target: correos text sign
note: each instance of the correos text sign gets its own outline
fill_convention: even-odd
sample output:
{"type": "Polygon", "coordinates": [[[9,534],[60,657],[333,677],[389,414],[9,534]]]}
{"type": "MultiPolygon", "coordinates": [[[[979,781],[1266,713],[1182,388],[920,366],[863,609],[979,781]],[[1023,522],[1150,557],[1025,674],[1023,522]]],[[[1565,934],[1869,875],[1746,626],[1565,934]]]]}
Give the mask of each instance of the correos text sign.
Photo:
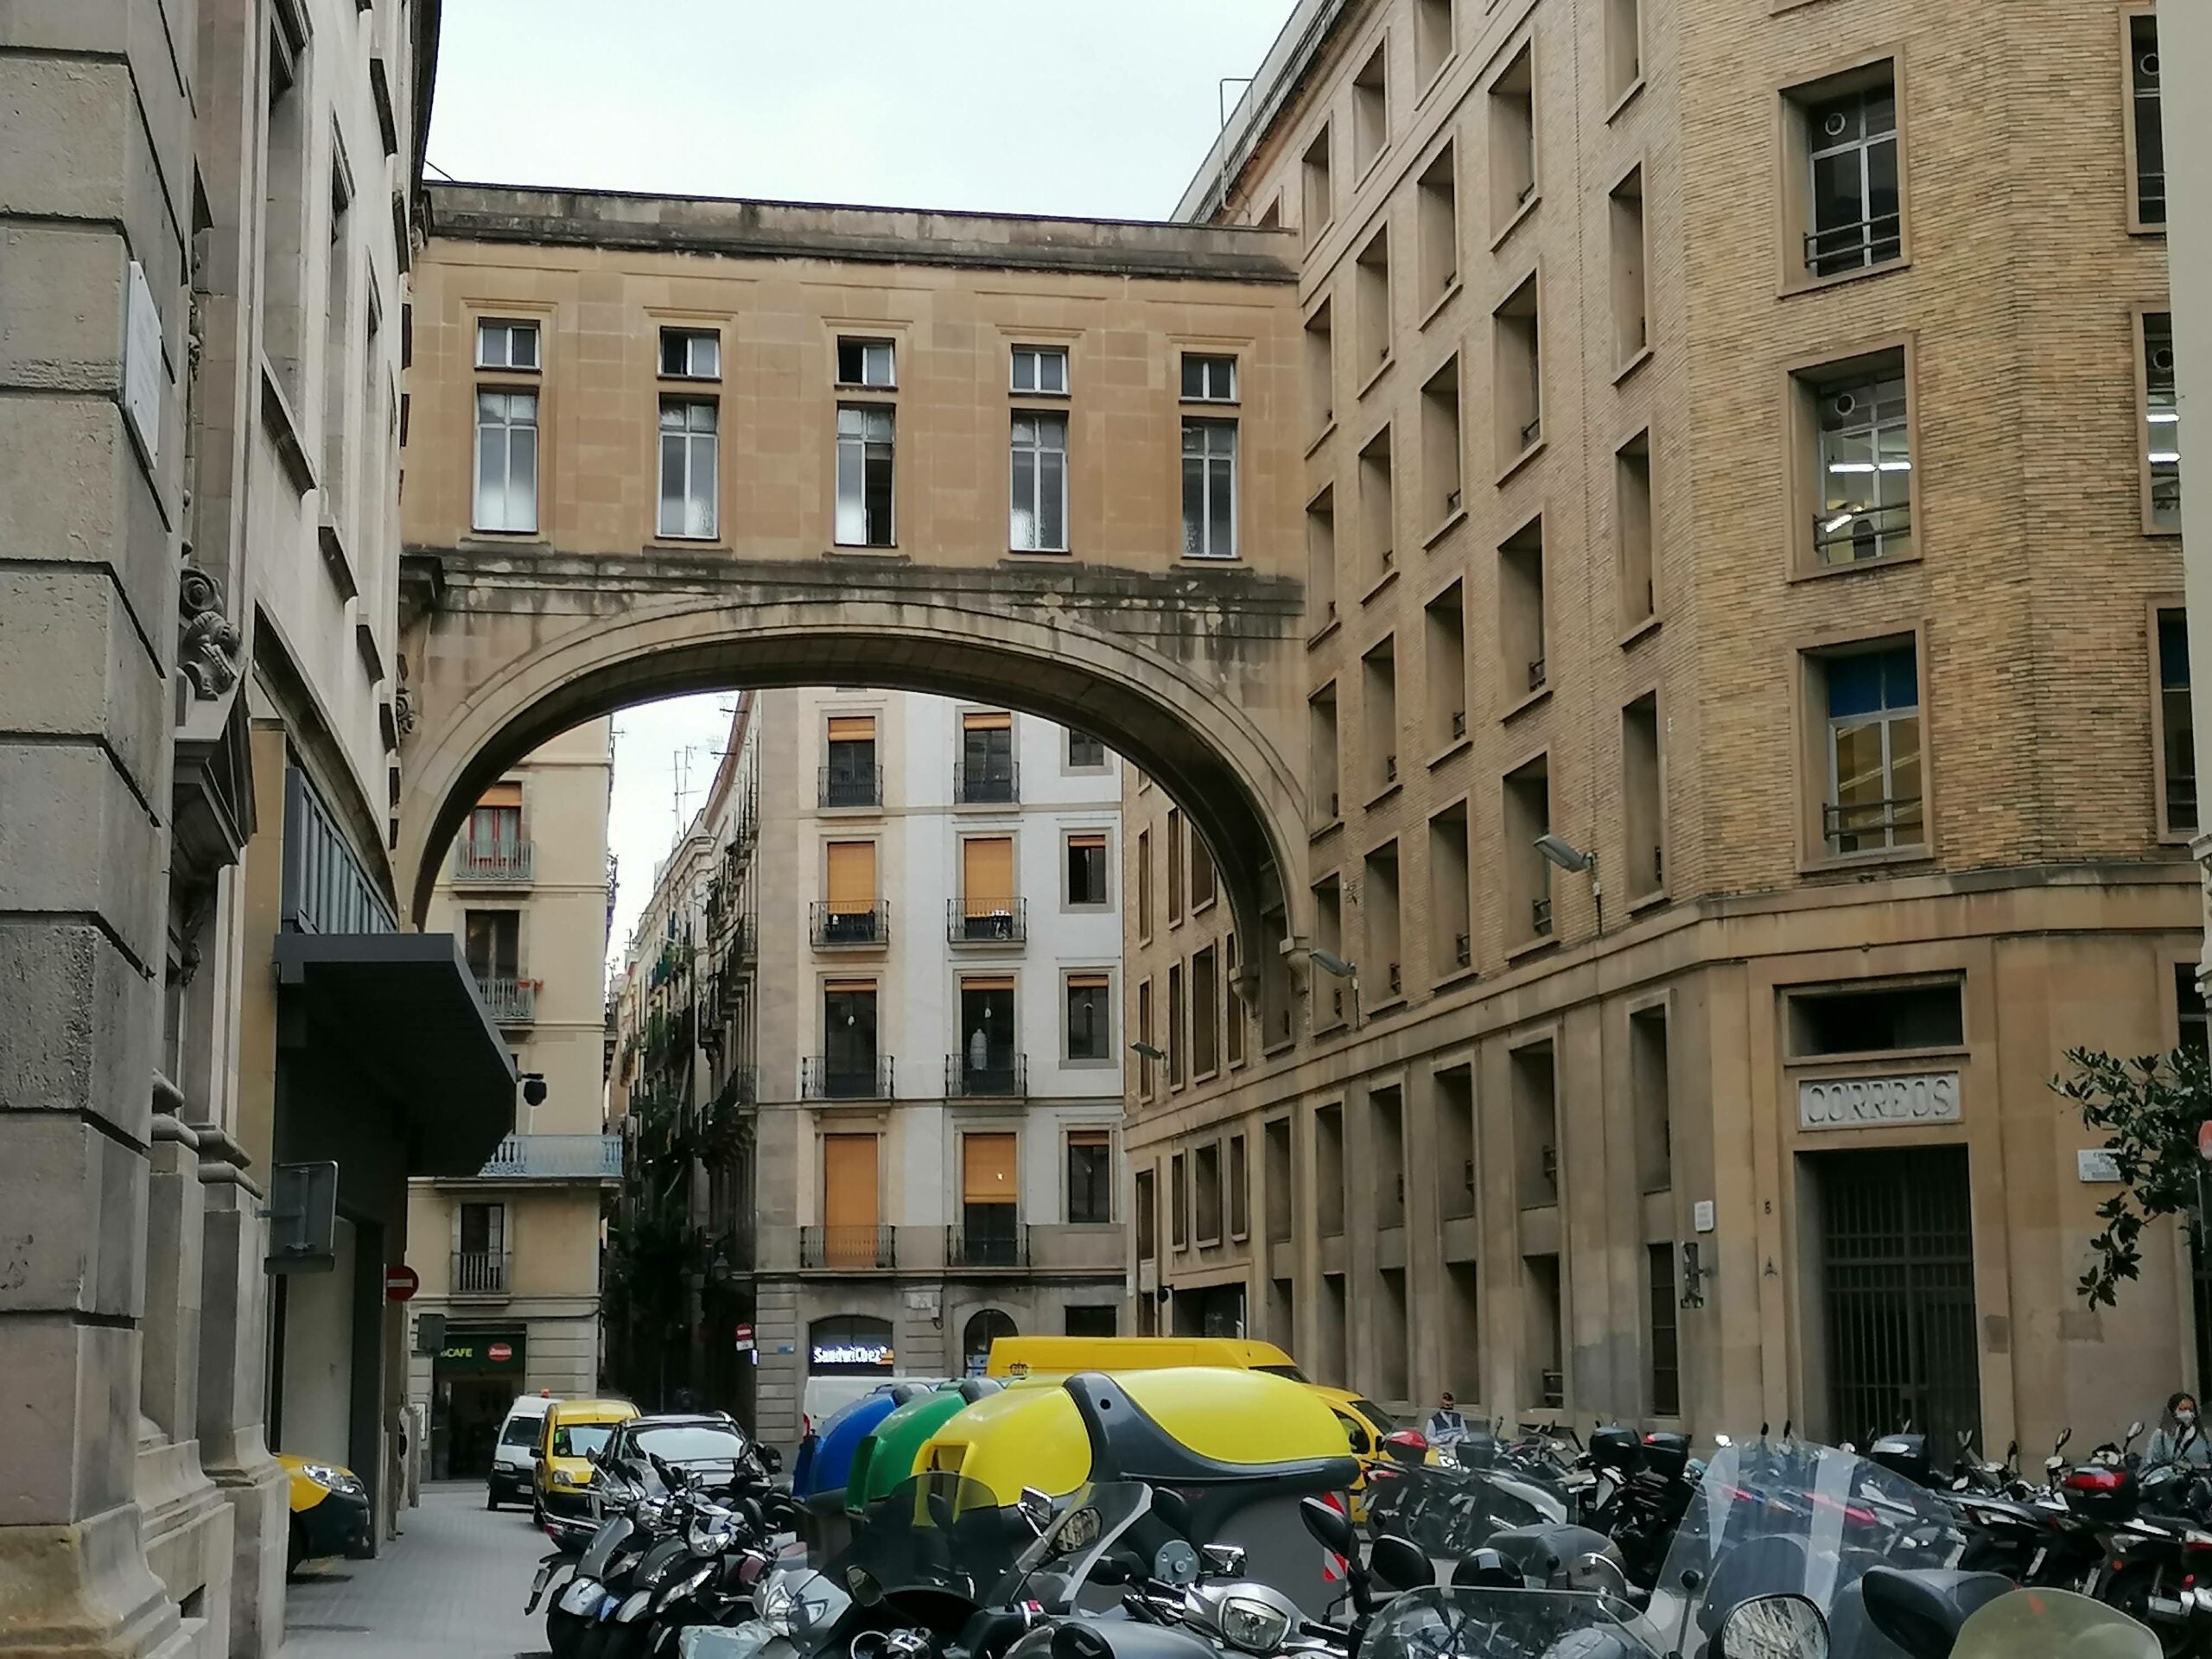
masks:
{"type": "Polygon", "coordinates": [[[1957,1072],[1947,1071],[1878,1077],[1810,1079],[1799,1081],[1799,1126],[1805,1130],[1955,1122],[1961,1118],[1957,1072]]]}

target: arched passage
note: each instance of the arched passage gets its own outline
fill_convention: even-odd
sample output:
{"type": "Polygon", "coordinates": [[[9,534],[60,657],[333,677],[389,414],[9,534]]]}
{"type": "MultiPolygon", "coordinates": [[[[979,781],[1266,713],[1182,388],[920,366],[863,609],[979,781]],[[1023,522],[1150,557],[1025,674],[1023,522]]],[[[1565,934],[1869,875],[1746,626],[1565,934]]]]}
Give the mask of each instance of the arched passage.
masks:
{"type": "Polygon", "coordinates": [[[439,863],[470,805],[500,772],[562,730],[637,702],[696,691],[817,684],[858,684],[988,700],[1096,734],[1165,787],[1212,853],[1241,937],[1255,941],[1305,932],[1292,849],[1302,847],[1303,801],[1258,697],[1278,634],[1265,604],[1255,607],[1262,627],[1222,607],[1132,599],[1113,632],[1095,625],[1100,601],[1052,606],[1050,595],[980,586],[962,593],[881,592],[896,582],[793,582],[787,569],[756,582],[722,577],[710,592],[640,601],[639,572],[583,560],[573,582],[548,589],[542,560],[531,561],[531,575],[502,586],[496,571],[424,612],[410,639],[423,672],[408,687],[417,726],[407,750],[398,865],[418,924],[427,912],[439,863]]]}

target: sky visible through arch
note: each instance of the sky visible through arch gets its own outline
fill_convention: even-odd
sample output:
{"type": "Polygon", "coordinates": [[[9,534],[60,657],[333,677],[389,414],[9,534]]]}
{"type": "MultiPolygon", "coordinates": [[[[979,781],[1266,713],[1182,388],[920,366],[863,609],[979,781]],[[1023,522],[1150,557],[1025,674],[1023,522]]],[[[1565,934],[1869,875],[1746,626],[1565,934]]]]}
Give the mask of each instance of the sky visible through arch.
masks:
{"type": "MultiPolygon", "coordinates": [[[[1252,75],[1291,10],[1292,0],[865,0],[801,6],[738,0],[444,0],[440,66],[428,156],[433,175],[474,181],[1116,218],[1166,218],[1203,158],[1239,87],[1220,88],[1222,78],[1252,75]]],[[[619,715],[610,839],[620,868],[610,962],[616,965],[683,817],[702,804],[728,730],[730,698],[706,695],[633,708],[619,715]]]]}

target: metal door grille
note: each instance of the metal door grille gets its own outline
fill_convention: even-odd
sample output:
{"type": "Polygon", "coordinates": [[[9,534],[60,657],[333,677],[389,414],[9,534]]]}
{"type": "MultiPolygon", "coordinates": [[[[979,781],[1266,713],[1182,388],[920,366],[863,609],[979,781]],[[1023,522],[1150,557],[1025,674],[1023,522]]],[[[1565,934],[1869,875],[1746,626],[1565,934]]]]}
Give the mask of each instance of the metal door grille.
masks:
{"type": "Polygon", "coordinates": [[[1815,1160],[1821,1192],[1825,1279],[1834,1435],[1847,1439],[1893,1431],[1908,1421],[1935,1446],[1952,1445],[1959,1430],[1979,1429],[1978,1354],[1967,1154],[1963,1147],[1818,1154],[1815,1160]]]}

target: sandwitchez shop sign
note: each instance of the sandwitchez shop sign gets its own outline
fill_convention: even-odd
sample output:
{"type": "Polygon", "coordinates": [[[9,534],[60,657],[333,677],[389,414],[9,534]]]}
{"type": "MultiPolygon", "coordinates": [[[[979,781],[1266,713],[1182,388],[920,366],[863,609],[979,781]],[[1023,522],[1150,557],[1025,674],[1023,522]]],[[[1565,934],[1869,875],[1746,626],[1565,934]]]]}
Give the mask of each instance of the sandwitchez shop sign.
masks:
{"type": "Polygon", "coordinates": [[[1876,1077],[1803,1079],[1798,1084],[1800,1128],[1807,1131],[1950,1123],[1961,1121],[1959,1077],[1955,1071],[1876,1077]]]}

